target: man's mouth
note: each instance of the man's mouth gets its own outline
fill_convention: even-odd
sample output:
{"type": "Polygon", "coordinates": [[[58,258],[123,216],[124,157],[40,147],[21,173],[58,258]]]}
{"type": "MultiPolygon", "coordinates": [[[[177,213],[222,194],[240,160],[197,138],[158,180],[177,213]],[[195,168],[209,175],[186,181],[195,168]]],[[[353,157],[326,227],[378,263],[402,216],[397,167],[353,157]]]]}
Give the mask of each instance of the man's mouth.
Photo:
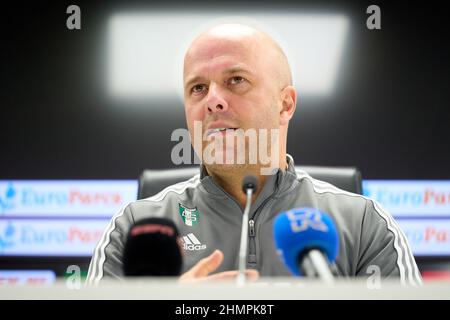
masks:
{"type": "Polygon", "coordinates": [[[217,128],[209,129],[206,131],[206,135],[207,137],[214,136],[224,136],[228,133],[234,133],[234,130],[238,129],[236,128],[220,127],[222,128],[217,128]]]}

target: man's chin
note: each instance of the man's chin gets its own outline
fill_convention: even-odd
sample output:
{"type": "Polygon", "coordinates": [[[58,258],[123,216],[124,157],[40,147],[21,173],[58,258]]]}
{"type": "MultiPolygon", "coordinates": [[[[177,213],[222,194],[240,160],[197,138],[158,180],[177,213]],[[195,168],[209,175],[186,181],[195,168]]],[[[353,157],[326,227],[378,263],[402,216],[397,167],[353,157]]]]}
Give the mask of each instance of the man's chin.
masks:
{"type": "Polygon", "coordinates": [[[232,171],[246,169],[253,167],[255,165],[245,164],[239,164],[233,163],[235,164],[217,163],[213,163],[209,164],[205,164],[206,167],[216,172],[219,171],[225,171],[230,170],[232,171]]]}
{"type": "Polygon", "coordinates": [[[259,175],[260,170],[260,166],[256,164],[209,164],[211,165],[204,164],[210,174],[221,176],[243,176],[248,174],[259,175]]]}

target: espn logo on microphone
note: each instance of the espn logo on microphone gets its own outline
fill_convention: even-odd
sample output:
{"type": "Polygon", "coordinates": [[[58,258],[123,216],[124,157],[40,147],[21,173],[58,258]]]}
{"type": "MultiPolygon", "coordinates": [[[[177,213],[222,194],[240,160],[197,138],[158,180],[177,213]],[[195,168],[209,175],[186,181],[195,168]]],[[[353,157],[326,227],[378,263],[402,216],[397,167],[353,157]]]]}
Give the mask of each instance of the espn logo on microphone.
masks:
{"type": "Polygon", "coordinates": [[[184,250],[193,251],[205,250],[206,249],[206,245],[201,243],[193,233],[190,233],[185,236],[184,235],[181,239],[182,246],[184,250]]]}

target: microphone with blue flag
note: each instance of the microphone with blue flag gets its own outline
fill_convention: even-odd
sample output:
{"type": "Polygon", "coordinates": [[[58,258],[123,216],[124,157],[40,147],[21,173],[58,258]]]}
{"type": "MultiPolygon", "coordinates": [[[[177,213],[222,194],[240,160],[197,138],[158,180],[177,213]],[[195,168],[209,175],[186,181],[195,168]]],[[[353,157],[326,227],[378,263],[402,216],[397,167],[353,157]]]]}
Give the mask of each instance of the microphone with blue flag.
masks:
{"type": "Polygon", "coordinates": [[[332,219],[325,213],[317,209],[311,208],[296,208],[279,214],[274,221],[273,229],[275,244],[285,264],[294,275],[318,278],[325,282],[332,283],[334,280],[334,276],[330,266],[336,260],[339,249],[339,243],[337,230],[332,219]]]}

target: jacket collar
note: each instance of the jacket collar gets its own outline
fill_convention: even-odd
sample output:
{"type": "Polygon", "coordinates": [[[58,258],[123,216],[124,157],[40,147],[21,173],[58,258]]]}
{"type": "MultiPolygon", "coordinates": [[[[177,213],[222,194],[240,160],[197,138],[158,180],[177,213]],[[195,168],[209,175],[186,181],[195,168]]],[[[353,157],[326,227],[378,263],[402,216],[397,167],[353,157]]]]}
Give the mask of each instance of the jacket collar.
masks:
{"type": "MultiPolygon", "coordinates": [[[[276,197],[276,198],[293,189],[298,184],[294,161],[291,155],[287,154],[286,161],[287,159],[287,166],[286,170],[279,169],[273,174],[266,179],[262,192],[258,196],[253,206],[256,207],[270,196],[276,197]]],[[[204,165],[200,165],[200,179],[202,185],[207,192],[221,197],[228,198],[232,197],[220,186],[216,183],[212,177],[208,175],[207,171],[204,165]]]]}

